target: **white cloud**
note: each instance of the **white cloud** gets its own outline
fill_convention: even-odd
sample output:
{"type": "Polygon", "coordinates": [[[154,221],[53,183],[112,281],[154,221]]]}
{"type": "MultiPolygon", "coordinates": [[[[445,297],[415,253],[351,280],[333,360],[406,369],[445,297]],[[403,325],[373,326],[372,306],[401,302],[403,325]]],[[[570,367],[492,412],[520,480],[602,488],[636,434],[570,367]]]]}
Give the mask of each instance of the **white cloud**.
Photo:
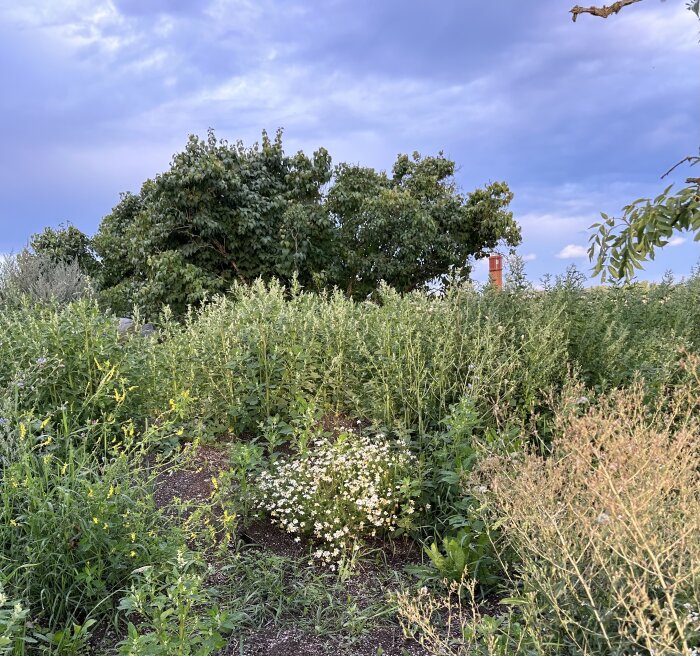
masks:
{"type": "Polygon", "coordinates": [[[489,269],[489,258],[485,257],[474,261],[473,266],[473,272],[479,274],[484,274],[488,273],[489,269]]]}
{"type": "Polygon", "coordinates": [[[686,239],[682,237],[678,236],[669,240],[669,241],[666,246],[672,247],[679,246],[685,243],[686,239]]]}
{"type": "Polygon", "coordinates": [[[39,30],[45,39],[56,40],[72,50],[93,46],[97,47],[99,52],[114,54],[133,41],[134,35],[123,17],[109,0],[69,0],[64,2],[46,3],[29,2],[25,3],[15,3],[9,8],[0,9],[0,18],[7,20],[19,25],[24,29],[39,30]]]}
{"type": "Polygon", "coordinates": [[[529,254],[522,255],[522,261],[527,262],[534,261],[537,257],[538,256],[534,253],[527,253],[529,254]]]}
{"type": "Polygon", "coordinates": [[[586,247],[579,245],[569,244],[562,248],[556,256],[557,258],[562,259],[567,259],[584,258],[588,256],[586,247]]]}
{"type": "Polygon", "coordinates": [[[543,212],[529,212],[518,215],[517,220],[521,227],[524,239],[539,239],[539,240],[576,238],[576,235],[585,232],[588,227],[595,219],[595,215],[585,213],[565,215],[559,209],[553,201],[549,200],[549,207],[543,206],[543,212]],[[548,208],[554,211],[547,212],[548,208]]]}

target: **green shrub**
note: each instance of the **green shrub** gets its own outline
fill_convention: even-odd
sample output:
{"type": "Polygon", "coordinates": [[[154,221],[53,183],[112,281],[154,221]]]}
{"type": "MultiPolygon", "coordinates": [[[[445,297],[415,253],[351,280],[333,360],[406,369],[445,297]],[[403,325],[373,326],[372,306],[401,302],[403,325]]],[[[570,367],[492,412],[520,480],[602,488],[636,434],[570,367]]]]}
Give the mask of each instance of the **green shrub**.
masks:
{"type": "Polygon", "coordinates": [[[422,531],[429,543],[424,549],[432,567],[420,566],[410,568],[424,582],[460,581],[466,576],[477,581],[481,589],[486,589],[498,583],[503,573],[498,551],[500,535],[496,526],[485,520],[481,495],[482,485],[473,473],[485,459],[522,451],[525,446],[519,429],[498,432],[484,427],[471,398],[467,397],[453,407],[443,421],[443,428],[416,441],[415,451],[421,465],[416,474],[422,489],[420,505],[426,509],[422,518],[422,531]]]}
{"type": "Polygon", "coordinates": [[[288,424],[302,405],[313,404],[322,410],[370,419],[377,424],[424,433],[437,427],[451,406],[467,394],[478,401],[480,413],[503,422],[513,416],[521,419],[543,404],[547,395],[567,378],[566,348],[558,310],[535,298],[497,298],[493,292],[482,295],[469,287],[457,288],[443,299],[415,293],[403,297],[385,287],[375,303],[355,303],[336,293],[328,297],[299,292],[287,298],[281,286],[257,284],[251,288],[237,288],[233,298],[217,298],[197,315],[190,315],[182,331],[175,331],[162,352],[170,395],[189,388],[200,401],[194,411],[220,428],[238,433],[254,430],[274,415],[288,424]]]}
{"type": "Polygon", "coordinates": [[[7,655],[15,653],[21,653],[23,645],[25,641],[25,623],[28,612],[19,601],[13,601],[8,598],[1,584],[0,585],[0,654],[7,655]]]}
{"type": "Polygon", "coordinates": [[[18,411],[32,412],[71,432],[82,429],[95,421],[109,419],[119,423],[131,417],[144,418],[149,416],[151,396],[148,387],[154,380],[151,374],[153,344],[140,338],[120,339],[114,318],[104,315],[91,300],[83,300],[61,308],[49,306],[28,307],[0,314],[0,388],[18,411]]]}
{"type": "Polygon", "coordinates": [[[67,304],[90,294],[89,278],[81,271],[77,260],[56,261],[48,254],[34,254],[24,251],[17,256],[10,256],[0,260],[0,307],[19,307],[23,305],[44,304],[67,304]]]}
{"type": "Polygon", "coordinates": [[[541,293],[525,286],[497,292],[457,285],[442,298],[415,293],[402,296],[384,287],[373,302],[353,302],[340,294],[322,295],[286,290],[276,283],[236,288],[232,296],[218,298],[179,325],[164,313],[160,340],[118,337],[114,319],[100,312],[93,302],[83,301],[62,308],[24,307],[0,315],[0,383],[22,408],[59,422],[66,407],[76,429],[94,419],[136,417],[139,423],[162,412],[185,392],[192,396],[183,423],[206,424],[209,434],[254,432],[272,416],[289,425],[312,404],[320,413],[337,412],[422,435],[436,431],[452,406],[468,396],[486,427],[523,426],[539,415],[542,422],[551,414],[551,402],[572,374],[599,391],[631,383],[641,373],[645,378],[651,402],[677,381],[679,349],[698,350],[700,337],[691,304],[698,296],[696,278],[686,283],[587,290],[573,272],[541,293]]]}
{"type": "Polygon", "coordinates": [[[587,290],[573,271],[543,291],[518,286],[499,292],[456,285],[442,298],[419,293],[400,295],[384,287],[373,302],[353,302],[340,294],[322,295],[284,289],[276,283],[236,288],[231,296],[216,298],[200,312],[190,314],[181,327],[168,320],[163,343],[149,345],[141,377],[127,376],[149,394],[152,405],[162,405],[186,391],[193,396],[189,418],[207,426],[208,433],[254,433],[271,422],[291,425],[312,406],[318,414],[340,413],[421,437],[438,431],[452,406],[470,397],[483,428],[534,428],[543,442],[549,440],[548,423],[561,390],[573,376],[598,392],[632,383],[640,374],[644,375],[649,402],[661,401],[667,387],[679,383],[679,351],[700,348],[694,312],[686,306],[698,286],[694,279],[688,283],[587,290]]]}
{"type": "Polygon", "coordinates": [[[119,610],[138,623],[128,623],[128,637],[118,644],[119,654],[126,656],[207,656],[224,648],[228,642],[221,636],[234,628],[233,617],[215,608],[213,591],[206,587],[207,568],[200,563],[194,555],[181,549],[174,559],[168,561],[163,569],[150,566],[139,568],[135,573],[130,592],[120,601],[119,610]]]}
{"type": "Polygon", "coordinates": [[[155,510],[151,490],[154,475],[139,467],[137,455],[114,451],[111,458],[106,461],[79,447],[69,447],[62,453],[52,450],[55,444],[50,435],[36,436],[30,433],[25,422],[20,422],[17,428],[20,451],[2,470],[2,494],[0,500],[0,573],[10,596],[23,600],[36,623],[53,631],[102,615],[115,605],[113,595],[122,588],[134,568],[159,560],[166,541],[160,513],[155,510]]]}

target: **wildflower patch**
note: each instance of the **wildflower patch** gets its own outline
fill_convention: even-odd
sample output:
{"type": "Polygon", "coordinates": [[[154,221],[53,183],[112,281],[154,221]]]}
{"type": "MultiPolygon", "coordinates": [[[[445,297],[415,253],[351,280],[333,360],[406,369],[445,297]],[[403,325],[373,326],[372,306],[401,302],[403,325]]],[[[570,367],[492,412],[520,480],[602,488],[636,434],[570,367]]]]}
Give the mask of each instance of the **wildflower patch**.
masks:
{"type": "Polygon", "coordinates": [[[312,560],[329,566],[333,570],[361,547],[365,538],[394,533],[411,525],[411,516],[415,513],[414,489],[408,472],[416,460],[405,445],[393,443],[381,434],[370,437],[347,432],[333,438],[317,438],[304,453],[278,460],[269,472],[263,473],[259,481],[259,506],[269,513],[271,520],[301,541],[301,536],[311,536],[318,544],[312,560]]]}

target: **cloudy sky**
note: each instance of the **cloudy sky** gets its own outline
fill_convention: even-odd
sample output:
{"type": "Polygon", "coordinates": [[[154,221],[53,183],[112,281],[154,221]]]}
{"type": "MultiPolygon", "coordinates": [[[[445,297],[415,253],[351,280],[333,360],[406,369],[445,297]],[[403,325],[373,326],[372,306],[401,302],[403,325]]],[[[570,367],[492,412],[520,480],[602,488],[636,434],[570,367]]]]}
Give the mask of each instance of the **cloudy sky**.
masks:
{"type": "MultiPolygon", "coordinates": [[[[583,15],[573,24],[567,11],[574,1],[470,0],[305,0],[0,0],[0,253],[20,250],[31,233],[67,220],[90,234],[126,190],[138,191],[142,181],[167,168],[172,155],[184,147],[188,133],[204,134],[212,126],[220,137],[253,143],[262,131],[284,127],[286,150],[328,148],[334,159],[389,169],[399,152],[445,153],[459,163],[458,182],[465,191],[493,180],[506,180],[516,195],[512,208],[524,232],[523,254],[531,277],[560,272],[573,263],[586,270],[587,228],[603,211],[615,215],[631,199],[659,194],[664,185],[659,176],[683,156],[696,152],[700,142],[699,25],[682,0],[645,0],[606,20],[583,15]]],[[[641,277],[655,279],[668,269],[686,275],[700,258],[700,247],[687,235],[679,235],[641,277]]]]}

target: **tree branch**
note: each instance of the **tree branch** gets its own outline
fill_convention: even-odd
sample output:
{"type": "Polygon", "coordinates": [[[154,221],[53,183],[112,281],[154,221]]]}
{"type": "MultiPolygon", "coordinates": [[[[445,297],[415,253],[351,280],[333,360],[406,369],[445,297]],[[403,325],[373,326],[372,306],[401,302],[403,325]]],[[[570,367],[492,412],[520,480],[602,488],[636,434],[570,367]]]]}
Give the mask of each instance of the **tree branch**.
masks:
{"type": "Polygon", "coordinates": [[[612,14],[617,14],[622,9],[627,6],[642,1],[640,0],[620,0],[609,6],[596,7],[594,6],[587,7],[575,6],[570,11],[572,14],[572,19],[575,23],[579,14],[586,13],[599,17],[606,18],[612,14]]]}
{"type": "Polygon", "coordinates": [[[661,176],[661,180],[666,177],[679,166],[689,161],[692,165],[700,161],[700,156],[686,156],[678,162],[665,173],[661,176]]]}

